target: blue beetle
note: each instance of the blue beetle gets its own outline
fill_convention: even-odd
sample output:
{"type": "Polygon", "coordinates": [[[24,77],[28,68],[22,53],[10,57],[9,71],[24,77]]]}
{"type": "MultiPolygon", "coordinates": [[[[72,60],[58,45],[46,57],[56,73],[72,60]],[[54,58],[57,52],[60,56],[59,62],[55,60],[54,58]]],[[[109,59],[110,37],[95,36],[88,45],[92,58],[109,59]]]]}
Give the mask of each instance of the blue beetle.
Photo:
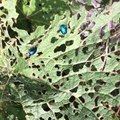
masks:
{"type": "Polygon", "coordinates": [[[31,56],[35,54],[37,50],[37,47],[32,47],[29,51],[29,56],[31,56]]]}
{"type": "Polygon", "coordinates": [[[67,32],[67,26],[63,24],[60,26],[60,31],[64,36],[67,32]]]}

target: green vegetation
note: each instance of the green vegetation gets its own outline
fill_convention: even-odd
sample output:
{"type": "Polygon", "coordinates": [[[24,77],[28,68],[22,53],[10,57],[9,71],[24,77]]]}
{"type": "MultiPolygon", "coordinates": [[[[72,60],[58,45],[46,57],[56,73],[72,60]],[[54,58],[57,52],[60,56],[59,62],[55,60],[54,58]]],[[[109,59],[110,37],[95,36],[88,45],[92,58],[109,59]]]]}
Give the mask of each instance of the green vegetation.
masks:
{"type": "Polygon", "coordinates": [[[0,3],[0,120],[119,120],[120,118],[120,2],[116,0],[113,0],[108,3],[104,0],[38,0],[1,0],[0,3]],[[60,30],[62,24],[67,30],[64,35],[60,30]],[[29,53],[31,49],[33,53],[29,53]]]}

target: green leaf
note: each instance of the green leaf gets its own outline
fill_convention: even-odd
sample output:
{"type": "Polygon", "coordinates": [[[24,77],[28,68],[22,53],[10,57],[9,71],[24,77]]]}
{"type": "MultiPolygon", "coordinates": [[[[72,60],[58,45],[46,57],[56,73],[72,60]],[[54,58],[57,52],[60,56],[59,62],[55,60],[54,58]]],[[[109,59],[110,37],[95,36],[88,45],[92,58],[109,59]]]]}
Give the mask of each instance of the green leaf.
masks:
{"type": "Polygon", "coordinates": [[[13,23],[12,19],[10,18],[16,19],[18,17],[18,13],[16,13],[16,7],[15,9],[16,5],[16,2],[18,1],[14,0],[10,0],[6,1],[3,0],[2,3],[2,4],[7,11],[8,13],[7,20],[10,25],[14,24],[13,23]],[[11,6],[12,6],[12,7],[11,8],[11,6]]]}
{"type": "Polygon", "coordinates": [[[55,15],[57,14],[60,15],[64,14],[65,11],[70,10],[68,4],[67,6],[67,1],[69,0],[51,0],[53,1],[47,0],[22,0],[22,2],[20,1],[17,2],[17,12],[19,13],[18,22],[19,28],[25,29],[29,32],[31,33],[33,31],[40,25],[43,26],[43,24],[46,28],[50,26],[51,21],[53,20],[55,15]]]}
{"type": "MultiPolygon", "coordinates": [[[[111,7],[110,13],[106,14],[107,10],[99,11],[90,18],[90,22],[86,21],[86,17],[89,11],[84,8],[80,10],[80,11],[73,15],[66,9],[61,10],[62,14],[57,14],[57,9],[54,14],[52,14],[54,18],[48,20],[45,15],[45,20],[41,18],[43,21],[47,21],[50,26],[48,28],[37,25],[43,25],[41,24],[36,24],[37,28],[34,32],[19,29],[20,26],[17,23],[18,27],[7,27],[9,32],[4,35],[4,38],[9,37],[9,41],[5,47],[3,45],[1,48],[0,56],[7,67],[8,75],[12,75],[5,84],[5,89],[1,89],[2,102],[5,104],[3,113],[5,112],[7,107],[10,107],[11,111],[7,110],[9,114],[5,115],[6,119],[14,119],[16,118],[24,120],[24,119],[31,120],[37,119],[48,120],[53,119],[58,120],[62,120],[67,119],[71,120],[75,119],[76,120],[80,119],[89,120],[96,120],[103,119],[108,120],[112,119],[112,114],[115,114],[113,107],[118,107],[120,104],[120,88],[119,84],[120,80],[119,68],[120,64],[120,60],[119,53],[120,49],[119,40],[116,36],[111,36],[109,27],[107,22],[113,21],[116,25],[119,24],[120,8],[120,2],[115,2],[111,7]],[[60,27],[62,24],[67,25],[67,34],[63,35],[60,31],[60,27]],[[30,48],[37,46],[37,52],[33,55],[29,57],[29,52],[30,48]],[[104,28],[104,34],[101,38],[100,33],[101,28],[104,28]],[[92,29],[90,26],[90,23],[95,23],[92,29]],[[87,24],[85,28],[83,27],[85,23],[87,24]],[[21,107],[18,110],[17,107],[21,107]],[[21,114],[17,114],[21,111],[21,114]]],[[[34,0],[30,0],[27,7],[28,1],[24,0],[18,6],[17,10],[22,10],[25,16],[29,17],[33,15],[34,11],[37,16],[35,16],[35,20],[40,17],[37,13],[38,9],[37,5],[34,0]]],[[[49,4],[44,4],[40,15],[44,12],[49,13],[49,4]]],[[[48,3],[50,2],[50,6],[56,3],[55,7],[57,7],[59,2],[53,3],[52,4],[49,0],[48,3]]],[[[20,11],[20,17],[22,18],[20,11]]],[[[32,23],[32,28],[34,25],[32,23]]],[[[62,2],[65,4],[65,1],[62,2]]],[[[2,65],[5,65],[1,62],[2,65]]],[[[4,20],[2,17],[2,21],[4,20]]]]}

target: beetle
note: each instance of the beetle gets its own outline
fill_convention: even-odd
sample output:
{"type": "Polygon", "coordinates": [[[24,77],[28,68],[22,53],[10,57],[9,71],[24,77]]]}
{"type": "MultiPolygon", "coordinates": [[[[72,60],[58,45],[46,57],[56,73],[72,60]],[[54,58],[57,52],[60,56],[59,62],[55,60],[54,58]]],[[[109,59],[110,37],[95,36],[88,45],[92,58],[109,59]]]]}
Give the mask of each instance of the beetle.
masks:
{"type": "Polygon", "coordinates": [[[37,50],[37,47],[33,47],[29,49],[29,56],[31,56],[35,54],[37,50]]]}
{"type": "Polygon", "coordinates": [[[60,26],[60,31],[64,36],[67,32],[67,26],[63,24],[61,25],[60,26]]]}

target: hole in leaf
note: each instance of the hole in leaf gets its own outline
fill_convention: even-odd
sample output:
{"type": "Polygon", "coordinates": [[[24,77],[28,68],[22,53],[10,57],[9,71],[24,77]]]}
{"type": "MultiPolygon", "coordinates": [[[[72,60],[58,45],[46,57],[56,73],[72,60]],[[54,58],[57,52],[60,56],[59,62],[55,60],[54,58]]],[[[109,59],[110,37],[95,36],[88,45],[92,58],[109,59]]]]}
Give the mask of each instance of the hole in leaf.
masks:
{"type": "Polygon", "coordinates": [[[10,49],[8,49],[9,55],[12,55],[12,53],[10,49]]]}
{"type": "Polygon", "coordinates": [[[85,118],[88,118],[88,115],[85,115],[85,118]]]}
{"type": "Polygon", "coordinates": [[[113,36],[115,33],[115,29],[111,29],[110,31],[110,35],[113,36]]]}
{"type": "Polygon", "coordinates": [[[39,3],[39,7],[41,7],[43,5],[39,3]]]}
{"type": "Polygon", "coordinates": [[[60,106],[59,108],[60,110],[64,110],[66,109],[62,106],[60,106]]]}
{"type": "Polygon", "coordinates": [[[20,51],[19,47],[17,45],[17,49],[20,56],[23,57],[23,55],[20,51]]]}
{"type": "Polygon", "coordinates": [[[64,54],[63,59],[66,59],[67,57],[67,55],[65,55],[64,54]]]}
{"type": "Polygon", "coordinates": [[[76,87],[72,89],[69,91],[73,93],[76,92],[77,92],[78,87],[76,87]]]}
{"type": "Polygon", "coordinates": [[[45,103],[41,105],[43,106],[42,107],[44,111],[49,111],[50,109],[46,103],[45,103]]]}
{"type": "Polygon", "coordinates": [[[44,95],[47,91],[48,90],[42,90],[42,92],[44,95]]]}
{"type": "Polygon", "coordinates": [[[60,52],[65,52],[66,48],[65,44],[61,44],[63,45],[58,46],[54,49],[54,53],[58,52],[62,51],[60,52]]]}
{"type": "Polygon", "coordinates": [[[78,108],[79,103],[75,101],[74,100],[73,104],[75,108],[78,108]]]}
{"type": "Polygon", "coordinates": [[[99,79],[101,80],[97,80],[96,83],[101,85],[105,85],[107,83],[103,81],[105,80],[99,79]]]}
{"type": "MultiPolygon", "coordinates": [[[[63,38],[65,36],[63,35],[59,35],[59,37],[63,38]]],[[[58,32],[59,32],[59,31],[58,30],[58,32]]]]}
{"type": "Polygon", "coordinates": [[[68,104],[64,104],[64,105],[59,107],[60,110],[65,110],[69,108],[70,104],[69,102],[68,104]]]}
{"type": "Polygon", "coordinates": [[[71,69],[67,69],[62,72],[62,76],[65,76],[69,74],[70,70],[71,69]]]}
{"type": "Polygon", "coordinates": [[[72,63],[72,59],[70,59],[68,63],[71,64],[72,63]]]}
{"type": "Polygon", "coordinates": [[[94,87],[94,89],[97,93],[101,87],[102,86],[98,85],[94,87]]]}
{"type": "Polygon", "coordinates": [[[64,85],[63,81],[60,85],[62,87],[64,85]]]}
{"type": "MultiPolygon", "coordinates": [[[[0,10],[3,10],[5,8],[2,6],[1,5],[0,10]]],[[[1,0],[0,2],[1,4],[1,0]]]]}
{"type": "Polygon", "coordinates": [[[66,109],[69,108],[70,104],[69,102],[68,104],[64,104],[64,106],[66,109]]]}
{"type": "Polygon", "coordinates": [[[109,109],[110,107],[109,103],[107,102],[101,102],[105,108],[106,110],[106,108],[109,109]]]}
{"type": "Polygon", "coordinates": [[[9,37],[5,37],[5,40],[4,40],[6,43],[10,40],[9,37]]]}
{"type": "Polygon", "coordinates": [[[107,75],[105,76],[109,76],[110,73],[108,72],[104,73],[107,75]]]}
{"type": "Polygon", "coordinates": [[[49,103],[50,104],[56,103],[55,102],[54,98],[53,100],[50,100],[49,103]]]}
{"type": "Polygon", "coordinates": [[[77,112],[75,111],[77,110],[73,109],[73,113],[77,112]]]}
{"type": "Polygon", "coordinates": [[[41,116],[39,119],[40,120],[44,120],[41,116]]]}
{"type": "Polygon", "coordinates": [[[96,65],[92,65],[91,67],[91,71],[97,71],[96,67],[94,66],[96,65]]]}
{"type": "Polygon", "coordinates": [[[38,52],[37,55],[37,57],[41,56],[43,53],[42,52],[38,52]]]}
{"type": "Polygon", "coordinates": [[[61,71],[57,71],[57,76],[61,76],[61,71]]]}
{"type": "Polygon", "coordinates": [[[2,31],[1,30],[1,35],[4,36],[4,32],[2,31]]]}
{"type": "Polygon", "coordinates": [[[32,90],[32,93],[35,94],[36,94],[36,90],[32,90]]]}
{"type": "Polygon", "coordinates": [[[81,33],[80,36],[81,40],[84,40],[87,36],[86,37],[85,33],[81,33]]]}
{"type": "Polygon", "coordinates": [[[89,47],[84,47],[82,50],[83,53],[86,54],[87,54],[88,48],[89,47]]]}
{"type": "Polygon", "coordinates": [[[55,43],[58,39],[56,37],[52,37],[51,42],[51,43],[55,43]]]}
{"type": "Polygon", "coordinates": [[[79,114],[79,112],[77,112],[76,111],[75,116],[78,116],[79,114]]]}
{"type": "Polygon", "coordinates": [[[79,85],[84,86],[86,85],[86,82],[85,81],[81,81],[80,80],[79,85]]]}
{"type": "Polygon", "coordinates": [[[2,48],[4,49],[6,45],[4,41],[2,39],[2,48]]]}
{"type": "Polygon", "coordinates": [[[81,16],[78,12],[77,16],[77,20],[80,19],[81,16]]]}
{"type": "Polygon", "coordinates": [[[89,61],[95,59],[95,56],[92,54],[88,59],[89,61]]]}
{"type": "Polygon", "coordinates": [[[100,115],[101,114],[97,113],[97,117],[100,117],[100,115]]]}
{"type": "Polygon", "coordinates": [[[53,86],[57,89],[59,89],[59,85],[54,84],[53,86]]]}
{"type": "Polygon", "coordinates": [[[85,99],[81,96],[79,98],[82,103],[85,103],[85,99]]]}
{"type": "Polygon", "coordinates": [[[69,40],[71,41],[66,41],[65,45],[68,46],[69,46],[73,44],[73,40],[69,40]]]}
{"type": "MultiPolygon", "coordinates": [[[[41,69],[39,68],[36,70],[41,71],[41,69]]],[[[38,78],[40,78],[39,75],[38,78]]]]}
{"type": "Polygon", "coordinates": [[[41,95],[42,95],[41,91],[39,91],[38,94],[41,95]]]}
{"type": "Polygon", "coordinates": [[[48,120],[52,120],[51,116],[50,118],[49,116],[48,120]]]}
{"type": "Polygon", "coordinates": [[[79,50],[80,49],[75,49],[75,56],[78,56],[79,50]]]}
{"type": "Polygon", "coordinates": [[[14,37],[18,36],[18,33],[12,30],[10,26],[8,26],[8,30],[9,36],[12,38],[16,38],[14,37]]]}
{"type": "Polygon", "coordinates": [[[80,64],[73,65],[73,72],[78,72],[80,68],[81,69],[82,69],[84,65],[84,63],[80,63],[80,64]]]}
{"type": "Polygon", "coordinates": [[[42,64],[44,64],[44,61],[41,61],[42,64]]]}
{"type": "Polygon", "coordinates": [[[120,81],[119,81],[115,83],[115,87],[120,87],[120,81]]]}
{"type": "Polygon", "coordinates": [[[89,91],[89,89],[87,88],[85,88],[85,91],[89,91]]]}
{"type": "Polygon", "coordinates": [[[17,45],[21,45],[20,41],[17,39],[17,45]]]}
{"type": "Polygon", "coordinates": [[[119,50],[115,52],[115,55],[120,56],[120,50],[119,50]]]}
{"type": "Polygon", "coordinates": [[[57,65],[55,65],[55,68],[59,69],[59,66],[57,65]]]}
{"type": "Polygon", "coordinates": [[[27,94],[29,92],[26,90],[24,90],[24,93],[27,94]]]}
{"type": "Polygon", "coordinates": [[[56,118],[58,119],[62,117],[63,116],[60,112],[56,112],[58,113],[55,113],[56,118]]]}
{"type": "Polygon", "coordinates": [[[74,95],[73,97],[72,95],[69,100],[71,102],[73,102],[75,99],[74,95]]]}
{"type": "Polygon", "coordinates": [[[48,80],[51,84],[52,80],[51,77],[50,79],[49,77],[48,80]]]}
{"type": "Polygon", "coordinates": [[[93,81],[91,79],[87,81],[87,84],[91,86],[93,81]]]}
{"type": "Polygon", "coordinates": [[[69,119],[67,115],[64,115],[65,120],[69,120],[69,119]]]}
{"type": "Polygon", "coordinates": [[[24,42],[22,38],[19,39],[21,40],[19,41],[24,42]]]}
{"type": "Polygon", "coordinates": [[[94,96],[94,93],[91,92],[87,94],[91,97],[91,100],[94,96]]]}
{"type": "Polygon", "coordinates": [[[119,89],[114,89],[110,94],[113,96],[117,96],[119,93],[119,89]]]}
{"type": "Polygon", "coordinates": [[[114,45],[111,49],[111,53],[113,51],[115,51],[115,47],[114,45]]]}
{"type": "Polygon", "coordinates": [[[92,109],[93,112],[97,112],[99,108],[100,107],[96,107],[92,109]]]}
{"type": "Polygon", "coordinates": [[[10,62],[11,67],[16,61],[16,57],[15,59],[11,59],[13,60],[10,62]]]}
{"type": "Polygon", "coordinates": [[[110,57],[112,56],[108,55],[109,58],[112,58],[110,57]]]}
{"type": "Polygon", "coordinates": [[[95,99],[95,106],[98,106],[98,103],[99,97],[98,95],[95,99]]]}
{"type": "Polygon", "coordinates": [[[103,56],[101,56],[101,60],[104,62],[105,57],[103,56]]]}
{"type": "Polygon", "coordinates": [[[86,67],[90,67],[91,63],[92,62],[88,62],[84,65],[86,65],[86,67]]]}
{"type": "Polygon", "coordinates": [[[104,120],[104,117],[100,117],[100,120],[104,120]]]}
{"type": "Polygon", "coordinates": [[[116,59],[119,63],[120,59],[119,58],[116,58],[116,59]]]}
{"type": "Polygon", "coordinates": [[[26,113],[26,115],[31,116],[35,116],[31,113],[26,113]]]}
{"type": "Polygon", "coordinates": [[[28,0],[27,5],[30,5],[30,2],[28,0]]]}
{"type": "Polygon", "coordinates": [[[43,79],[46,79],[46,75],[45,76],[44,74],[43,79]]]}
{"type": "MultiPolygon", "coordinates": [[[[0,18],[6,18],[6,15],[4,14],[0,16],[2,17],[0,18]]],[[[6,22],[6,27],[8,24],[8,22],[6,22]]],[[[7,13],[8,15],[8,11],[4,11],[7,13]]],[[[3,7],[2,6],[2,8],[3,8],[3,7]]],[[[2,33],[2,32],[1,31],[1,33],[2,33]]]]}
{"type": "Polygon", "coordinates": [[[31,74],[34,76],[35,76],[35,73],[31,74]]]}
{"type": "Polygon", "coordinates": [[[112,110],[116,113],[118,111],[118,107],[117,106],[113,106],[115,107],[112,107],[112,110]]]}
{"type": "Polygon", "coordinates": [[[82,79],[82,74],[78,74],[79,79],[82,79]]]}
{"type": "Polygon", "coordinates": [[[85,118],[88,118],[88,115],[85,115],[85,118]]]}

